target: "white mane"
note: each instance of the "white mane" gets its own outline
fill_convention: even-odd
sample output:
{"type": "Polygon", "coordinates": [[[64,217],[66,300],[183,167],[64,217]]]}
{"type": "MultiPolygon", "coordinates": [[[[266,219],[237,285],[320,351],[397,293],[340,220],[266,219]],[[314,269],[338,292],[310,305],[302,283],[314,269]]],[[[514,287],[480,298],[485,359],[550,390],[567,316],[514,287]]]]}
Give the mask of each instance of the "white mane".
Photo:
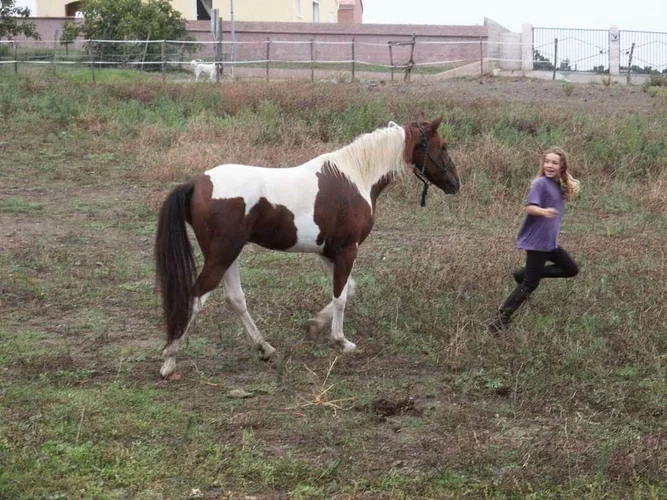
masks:
{"type": "Polygon", "coordinates": [[[403,155],[405,144],[405,130],[391,121],[390,126],[378,129],[370,133],[364,134],[355,139],[352,143],[336,151],[323,155],[323,160],[332,162],[340,171],[351,179],[354,183],[364,187],[368,190],[383,176],[393,173],[402,173],[405,169],[406,165],[403,159],[403,155]]]}

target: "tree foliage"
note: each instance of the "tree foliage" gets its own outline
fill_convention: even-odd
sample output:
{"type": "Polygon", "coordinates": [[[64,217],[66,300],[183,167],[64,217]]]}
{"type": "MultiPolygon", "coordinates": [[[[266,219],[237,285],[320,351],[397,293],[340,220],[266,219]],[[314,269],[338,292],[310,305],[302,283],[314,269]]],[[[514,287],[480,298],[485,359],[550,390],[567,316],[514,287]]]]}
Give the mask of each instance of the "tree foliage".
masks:
{"type": "Polygon", "coordinates": [[[121,40],[125,39],[136,40],[144,40],[148,38],[155,40],[185,40],[189,38],[186,28],[185,20],[181,14],[173,8],[169,0],[149,0],[145,2],[138,0],[83,0],[81,9],[84,19],[82,27],[82,33],[85,38],[90,39],[121,40]]]}
{"type": "Polygon", "coordinates": [[[26,21],[30,15],[30,9],[26,7],[17,7],[14,0],[0,0],[0,39],[6,38],[11,39],[19,35],[23,35],[28,38],[39,39],[40,36],[34,23],[26,21]]]}

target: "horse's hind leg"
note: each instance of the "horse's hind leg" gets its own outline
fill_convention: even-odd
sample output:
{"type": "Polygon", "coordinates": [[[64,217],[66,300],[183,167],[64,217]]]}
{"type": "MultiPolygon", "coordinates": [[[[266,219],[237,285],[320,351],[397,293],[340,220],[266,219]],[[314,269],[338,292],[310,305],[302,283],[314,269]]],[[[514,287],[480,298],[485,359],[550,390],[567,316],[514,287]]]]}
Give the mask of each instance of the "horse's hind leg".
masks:
{"type": "MultiPolygon", "coordinates": [[[[331,324],[333,316],[334,306],[333,300],[318,312],[315,318],[309,320],[307,324],[308,332],[310,337],[314,338],[320,334],[324,328],[331,324]]],[[[356,294],[356,282],[350,277],[348,277],[347,288],[347,298],[350,299],[356,294]]],[[[333,263],[325,257],[321,256],[326,268],[333,273],[334,267],[333,263]]]]}
{"type": "Polygon", "coordinates": [[[241,286],[240,275],[238,260],[235,260],[224,275],[223,280],[226,301],[238,316],[243,326],[244,331],[248,339],[251,343],[260,353],[260,359],[266,361],[270,360],[276,350],[265,340],[248,312],[244,293],[241,286]]]}
{"type": "Polygon", "coordinates": [[[206,262],[193,287],[193,296],[192,313],[189,319],[188,324],[182,335],[167,345],[163,351],[164,363],[160,370],[160,374],[164,378],[168,377],[175,370],[176,366],[175,356],[179,349],[181,341],[186,335],[197,315],[202,309],[209,295],[219,284],[226,270],[225,266],[219,265],[212,265],[206,262]]]}

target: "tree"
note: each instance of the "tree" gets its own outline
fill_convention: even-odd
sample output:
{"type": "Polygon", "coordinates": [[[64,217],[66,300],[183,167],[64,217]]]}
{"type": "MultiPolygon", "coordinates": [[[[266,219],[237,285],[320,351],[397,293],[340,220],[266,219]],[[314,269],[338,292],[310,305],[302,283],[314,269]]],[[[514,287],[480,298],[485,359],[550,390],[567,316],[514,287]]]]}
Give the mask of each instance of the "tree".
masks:
{"type": "Polygon", "coordinates": [[[544,56],[536,49],[534,49],[533,52],[534,69],[539,70],[553,70],[555,66],[551,63],[550,59],[544,56]]]}
{"type": "Polygon", "coordinates": [[[29,38],[40,39],[40,35],[37,31],[35,24],[27,21],[21,21],[21,19],[27,19],[30,15],[30,9],[26,7],[17,7],[14,0],[0,0],[0,39],[6,38],[11,39],[19,35],[23,35],[29,38]]]}
{"type": "Polygon", "coordinates": [[[149,0],[145,2],[138,0],[83,0],[81,9],[84,19],[82,30],[84,37],[88,39],[121,40],[125,39],[134,40],[144,40],[149,37],[154,40],[185,40],[189,39],[185,21],[181,14],[172,7],[169,0],[149,0]]]}
{"type": "Polygon", "coordinates": [[[66,51],[66,55],[68,55],[68,45],[76,40],[80,33],[80,27],[78,24],[68,21],[63,24],[62,29],[62,34],[60,38],[60,44],[65,45],[66,51]]]}

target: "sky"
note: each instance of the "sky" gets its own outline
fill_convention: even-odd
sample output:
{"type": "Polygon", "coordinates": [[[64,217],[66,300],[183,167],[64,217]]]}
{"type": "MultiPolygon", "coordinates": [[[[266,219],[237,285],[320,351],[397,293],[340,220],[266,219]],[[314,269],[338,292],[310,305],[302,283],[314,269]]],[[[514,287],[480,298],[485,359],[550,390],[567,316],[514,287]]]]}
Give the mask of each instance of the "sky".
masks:
{"type": "MultiPolygon", "coordinates": [[[[369,23],[463,25],[483,24],[485,16],[515,32],[520,32],[523,23],[529,23],[536,27],[607,29],[614,26],[627,30],[667,32],[667,0],[561,0],[552,3],[535,0],[363,0],[364,8],[363,23],[369,23]]],[[[17,5],[30,7],[34,15],[35,9],[35,0],[17,0],[17,5]]]]}

